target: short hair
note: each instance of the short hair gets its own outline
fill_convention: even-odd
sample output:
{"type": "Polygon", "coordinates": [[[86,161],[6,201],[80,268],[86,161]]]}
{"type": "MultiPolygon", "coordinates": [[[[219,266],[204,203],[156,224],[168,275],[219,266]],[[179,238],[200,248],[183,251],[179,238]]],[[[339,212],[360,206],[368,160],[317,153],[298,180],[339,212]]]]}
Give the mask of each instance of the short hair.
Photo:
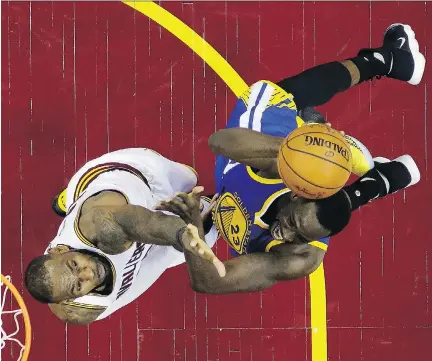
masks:
{"type": "Polygon", "coordinates": [[[50,259],[50,255],[44,255],[36,258],[31,261],[26,270],[25,275],[25,285],[31,296],[40,302],[45,303],[53,303],[51,279],[45,266],[45,262],[50,259]]]}
{"type": "Polygon", "coordinates": [[[330,237],[342,231],[346,227],[349,222],[351,215],[351,205],[350,201],[344,191],[340,190],[335,194],[329,197],[316,201],[317,213],[317,218],[321,226],[330,231],[330,237]]]}

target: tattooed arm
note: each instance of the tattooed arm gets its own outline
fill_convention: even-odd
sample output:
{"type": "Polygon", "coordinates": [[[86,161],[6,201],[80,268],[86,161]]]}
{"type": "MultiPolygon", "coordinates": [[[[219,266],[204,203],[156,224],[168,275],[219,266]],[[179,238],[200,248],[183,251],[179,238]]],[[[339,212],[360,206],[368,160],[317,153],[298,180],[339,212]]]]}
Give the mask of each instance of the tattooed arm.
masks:
{"type": "MultiPolygon", "coordinates": [[[[183,251],[183,241],[190,240],[188,232],[184,232],[188,225],[179,217],[149,210],[143,207],[128,204],[121,194],[114,192],[102,192],[99,197],[93,200],[89,199],[89,203],[83,205],[81,213],[78,220],[80,229],[84,236],[98,248],[108,254],[116,254],[124,252],[135,242],[168,246],[172,246],[178,250],[183,251]]],[[[194,247],[189,247],[190,253],[195,255],[198,259],[203,258],[211,267],[215,267],[218,272],[223,272],[223,266],[206,243],[201,241],[194,247]]],[[[187,222],[194,226],[203,232],[203,227],[198,202],[198,206],[188,214],[187,222]]]]}
{"type": "MultiPolygon", "coordinates": [[[[161,212],[155,212],[140,206],[128,204],[123,196],[119,193],[106,191],[90,198],[84,204],[78,221],[80,230],[87,239],[97,247],[108,254],[117,254],[122,252],[129,248],[133,242],[161,245],[168,246],[173,246],[181,250],[182,248],[177,239],[177,231],[185,227],[186,223],[179,217],[172,215],[167,215],[161,212]]],[[[200,218],[197,222],[201,222],[200,218]]]]}
{"type": "Polygon", "coordinates": [[[177,240],[177,231],[185,227],[186,223],[179,217],[167,215],[160,212],[154,212],[140,206],[127,204],[120,206],[107,206],[95,207],[84,216],[87,218],[82,221],[87,224],[86,228],[82,229],[83,233],[88,229],[89,240],[103,251],[109,254],[115,254],[120,253],[131,246],[133,242],[170,246],[175,246],[181,248],[177,240]],[[88,218],[88,222],[84,221],[88,218]]]}

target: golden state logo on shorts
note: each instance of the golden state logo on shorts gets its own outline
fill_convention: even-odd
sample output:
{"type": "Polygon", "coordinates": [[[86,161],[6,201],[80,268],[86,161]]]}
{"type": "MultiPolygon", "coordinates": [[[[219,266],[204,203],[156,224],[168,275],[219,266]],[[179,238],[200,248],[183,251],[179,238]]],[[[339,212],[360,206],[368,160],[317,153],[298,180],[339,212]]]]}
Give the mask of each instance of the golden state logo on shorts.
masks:
{"type": "Polygon", "coordinates": [[[219,198],[213,214],[213,220],[220,234],[237,253],[244,253],[244,249],[247,243],[250,233],[251,220],[249,214],[242,206],[242,202],[236,193],[232,194],[228,192],[225,193],[219,198]]]}

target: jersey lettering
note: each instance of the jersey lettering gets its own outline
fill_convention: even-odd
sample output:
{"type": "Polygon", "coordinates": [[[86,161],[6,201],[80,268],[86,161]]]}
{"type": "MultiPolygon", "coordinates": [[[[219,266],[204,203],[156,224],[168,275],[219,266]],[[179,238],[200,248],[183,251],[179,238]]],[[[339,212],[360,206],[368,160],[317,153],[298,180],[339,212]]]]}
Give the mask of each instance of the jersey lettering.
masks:
{"type": "MultiPolygon", "coordinates": [[[[141,260],[141,256],[143,252],[145,247],[145,243],[138,243],[137,246],[130,259],[127,263],[125,267],[125,272],[122,276],[122,283],[117,295],[116,299],[119,299],[131,286],[133,282],[135,271],[137,265],[141,260]]],[[[148,252],[143,258],[147,257],[148,252]]]]}

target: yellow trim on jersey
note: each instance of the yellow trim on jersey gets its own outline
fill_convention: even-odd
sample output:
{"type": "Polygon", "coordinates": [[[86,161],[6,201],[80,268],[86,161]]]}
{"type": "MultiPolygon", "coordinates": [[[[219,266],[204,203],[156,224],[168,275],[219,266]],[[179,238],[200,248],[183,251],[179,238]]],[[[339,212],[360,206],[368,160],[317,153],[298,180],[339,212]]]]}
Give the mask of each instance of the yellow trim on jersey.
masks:
{"type": "Polygon", "coordinates": [[[284,107],[288,107],[288,108],[296,111],[297,109],[294,99],[294,98],[293,94],[287,92],[279,86],[276,84],[270,81],[266,80],[260,80],[264,83],[268,84],[274,88],[274,90],[268,103],[269,106],[276,105],[274,106],[284,107]],[[285,100],[290,100],[290,103],[286,104],[281,102],[287,101],[285,100]]]}
{"type": "Polygon", "coordinates": [[[106,164],[101,164],[101,165],[89,170],[81,176],[75,189],[74,200],[75,202],[80,195],[93,180],[101,174],[113,170],[121,170],[126,171],[136,176],[142,180],[146,182],[144,176],[137,170],[130,166],[126,164],[116,163],[110,163],[106,164]]]}
{"type": "Polygon", "coordinates": [[[269,243],[268,243],[265,249],[265,252],[269,252],[271,248],[277,245],[284,243],[283,241],[277,240],[273,240],[269,243]]]}
{"type": "Polygon", "coordinates": [[[95,168],[83,174],[83,175],[76,186],[74,196],[74,202],[75,202],[81,193],[84,187],[87,185],[93,180],[102,172],[111,167],[110,165],[102,165],[100,166],[95,168]]]}
{"type": "Polygon", "coordinates": [[[262,221],[261,217],[263,216],[268,209],[271,203],[273,203],[279,196],[292,191],[288,188],[284,188],[270,195],[266,200],[263,205],[261,209],[255,213],[255,217],[254,224],[255,224],[264,229],[268,229],[269,225],[262,221]]]}
{"type": "Polygon", "coordinates": [[[246,166],[247,172],[251,178],[255,180],[256,182],[264,184],[282,184],[284,180],[280,179],[271,179],[262,177],[253,172],[250,166],[246,166]]]}
{"type": "Polygon", "coordinates": [[[162,157],[163,157],[161,154],[154,150],[149,148],[145,148],[143,149],[148,150],[162,157]]]}
{"type": "Polygon", "coordinates": [[[249,99],[249,98],[251,94],[251,92],[250,88],[246,89],[239,97],[239,99],[241,99],[247,108],[248,105],[249,99]]]}
{"type": "Polygon", "coordinates": [[[192,167],[188,165],[181,163],[179,163],[190,169],[195,175],[197,179],[198,182],[199,177],[198,172],[192,167]]]}
{"type": "Polygon", "coordinates": [[[297,125],[298,128],[304,125],[305,124],[304,120],[297,115],[296,117],[296,121],[297,125]]]}
{"type": "Polygon", "coordinates": [[[90,183],[99,175],[107,170],[108,170],[116,167],[108,166],[101,166],[99,169],[99,167],[93,171],[88,174],[90,175],[86,175],[86,178],[81,181],[78,185],[77,189],[79,189],[78,194],[81,194],[82,192],[88,185],[90,183]]]}
{"type": "Polygon", "coordinates": [[[70,306],[87,309],[98,310],[104,311],[107,307],[106,306],[102,306],[87,304],[71,301],[63,301],[63,304],[70,306]]]}
{"type": "Polygon", "coordinates": [[[80,209],[77,214],[77,216],[74,223],[74,230],[77,236],[80,240],[82,242],[88,246],[90,247],[97,248],[94,244],[87,240],[85,236],[84,236],[79,228],[78,224],[79,216],[81,209],[80,209]]]}
{"type": "MultiPolygon", "coordinates": [[[[287,92],[276,84],[270,81],[266,80],[261,81],[270,85],[276,89],[274,90],[272,95],[268,103],[268,106],[275,105],[277,105],[282,102],[288,99],[292,100],[291,101],[288,105],[284,103],[279,106],[283,107],[287,107],[293,110],[297,111],[297,108],[295,103],[293,94],[287,92]]],[[[300,127],[305,124],[304,120],[302,118],[297,115],[296,118],[297,127],[300,127]]]]}
{"type": "MultiPolygon", "coordinates": [[[[202,196],[199,198],[205,201],[208,202],[209,205],[211,203],[211,199],[206,196],[202,196]]],[[[201,204],[200,207],[200,212],[203,212],[204,208],[204,204],[200,203],[201,204]],[[201,206],[202,204],[202,208],[201,206]]],[[[214,207],[213,210],[211,211],[214,211],[214,207]]]]}
{"type": "MultiPolygon", "coordinates": [[[[310,245],[321,249],[325,251],[327,251],[328,247],[328,245],[318,241],[314,241],[307,243],[310,245]]],[[[285,242],[278,240],[273,240],[266,246],[265,251],[265,252],[269,252],[272,247],[280,244],[285,242]]]]}
{"type": "Polygon", "coordinates": [[[315,240],[316,241],[308,242],[309,246],[310,245],[321,249],[325,251],[327,251],[328,247],[328,245],[319,241],[315,240]]]}
{"type": "Polygon", "coordinates": [[[259,218],[257,218],[254,220],[254,224],[260,227],[260,228],[267,229],[270,227],[259,218]]]}

